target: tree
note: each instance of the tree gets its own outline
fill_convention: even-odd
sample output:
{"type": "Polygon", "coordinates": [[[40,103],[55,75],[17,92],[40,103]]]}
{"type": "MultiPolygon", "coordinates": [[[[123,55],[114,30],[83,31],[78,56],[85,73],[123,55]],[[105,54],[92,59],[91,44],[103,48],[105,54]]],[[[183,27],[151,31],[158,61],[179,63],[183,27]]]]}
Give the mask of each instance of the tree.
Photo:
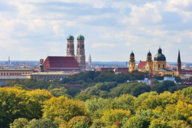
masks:
{"type": "Polygon", "coordinates": [[[172,128],[174,127],[170,127],[172,126],[168,123],[169,122],[161,119],[156,119],[152,121],[149,127],[150,128],[172,128]]]}
{"type": "Polygon", "coordinates": [[[75,100],[86,101],[86,100],[92,98],[88,95],[82,94],[78,94],[80,95],[75,96],[75,100]]]}
{"type": "Polygon", "coordinates": [[[24,125],[25,127],[28,123],[28,120],[25,118],[17,118],[19,119],[15,119],[13,123],[10,124],[10,128],[24,128],[24,125]]]}
{"type": "Polygon", "coordinates": [[[127,122],[124,124],[122,128],[148,128],[148,127],[150,124],[150,119],[147,117],[138,116],[134,116],[134,117],[129,118],[127,122]]]}
{"type": "Polygon", "coordinates": [[[34,120],[30,121],[26,127],[29,128],[58,128],[59,127],[59,123],[57,121],[53,121],[49,119],[40,119],[38,120],[34,120]]]}
{"type": "Polygon", "coordinates": [[[76,128],[74,127],[79,128],[81,128],[80,126],[82,126],[82,128],[86,127],[84,128],[87,128],[89,125],[90,127],[91,121],[88,117],[84,116],[75,116],[77,117],[73,117],[68,123],[68,128],[76,128]]]}
{"type": "Polygon", "coordinates": [[[99,119],[97,119],[93,121],[93,123],[90,128],[101,128],[106,126],[105,122],[99,119]]]}
{"type": "Polygon", "coordinates": [[[58,117],[66,121],[68,121],[72,118],[76,116],[88,116],[88,114],[86,110],[85,109],[84,103],[80,101],[74,101],[63,96],[61,96],[57,98],[56,97],[52,97],[50,100],[46,101],[44,105],[43,104],[44,109],[42,110],[43,112],[43,117],[45,118],[49,118],[53,120],[56,117],[58,117]]]}
{"type": "Polygon", "coordinates": [[[103,113],[103,117],[102,115],[101,120],[103,120],[106,124],[111,125],[115,125],[117,120],[118,122],[119,120],[120,124],[122,123],[122,119],[128,117],[126,118],[130,118],[131,117],[131,113],[128,109],[128,112],[127,110],[119,109],[113,109],[115,110],[112,109],[110,110],[105,110],[103,113]]]}

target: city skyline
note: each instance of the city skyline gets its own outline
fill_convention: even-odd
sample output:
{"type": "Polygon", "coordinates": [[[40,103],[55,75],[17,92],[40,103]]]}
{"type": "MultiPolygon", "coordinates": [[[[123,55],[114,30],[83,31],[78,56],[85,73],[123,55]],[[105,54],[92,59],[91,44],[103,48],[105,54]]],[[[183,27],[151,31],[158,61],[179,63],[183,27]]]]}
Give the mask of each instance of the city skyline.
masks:
{"type": "Polygon", "coordinates": [[[93,61],[129,61],[129,57],[132,50],[134,51],[136,61],[144,60],[145,62],[149,50],[151,51],[153,60],[160,45],[166,57],[168,62],[177,62],[178,50],[181,50],[181,62],[192,62],[191,52],[192,48],[192,27],[191,23],[192,19],[192,1],[188,0],[157,0],[141,1],[107,0],[89,1],[91,0],[76,0],[72,1],[64,0],[59,0],[55,2],[54,0],[43,0],[39,1],[35,0],[27,0],[27,2],[23,0],[9,0],[7,1],[0,1],[0,39],[1,49],[0,60],[5,61],[10,56],[12,60],[38,60],[41,58],[45,59],[47,55],[52,56],[66,56],[66,50],[67,38],[71,33],[75,38],[74,43],[77,44],[77,35],[82,34],[85,38],[85,48],[86,62],[90,53],[93,61]]]}

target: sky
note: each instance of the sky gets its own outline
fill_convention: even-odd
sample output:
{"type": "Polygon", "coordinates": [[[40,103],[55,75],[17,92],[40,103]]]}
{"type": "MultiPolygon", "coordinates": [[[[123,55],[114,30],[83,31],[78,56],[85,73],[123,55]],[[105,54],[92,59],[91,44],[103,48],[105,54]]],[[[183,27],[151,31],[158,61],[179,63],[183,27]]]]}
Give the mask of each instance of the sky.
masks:
{"type": "Polygon", "coordinates": [[[66,52],[67,36],[72,35],[75,37],[75,50],[77,43],[76,37],[81,34],[85,37],[85,47],[86,59],[87,61],[90,53],[93,61],[129,61],[131,50],[135,53],[135,61],[146,60],[147,54],[150,49],[153,58],[157,53],[158,48],[161,47],[164,55],[165,55],[168,62],[177,62],[178,50],[181,50],[181,60],[184,62],[192,62],[192,0],[112,0],[0,0],[0,61],[7,60],[9,55],[12,60],[38,60],[42,58],[44,59],[48,56],[65,56],[66,52]]]}

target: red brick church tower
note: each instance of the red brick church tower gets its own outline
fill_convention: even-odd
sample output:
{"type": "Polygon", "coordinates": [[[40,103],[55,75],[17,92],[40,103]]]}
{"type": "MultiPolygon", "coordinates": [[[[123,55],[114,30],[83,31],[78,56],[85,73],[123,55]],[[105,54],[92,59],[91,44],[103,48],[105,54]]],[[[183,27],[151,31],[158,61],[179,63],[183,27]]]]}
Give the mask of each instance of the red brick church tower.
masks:
{"type": "Polygon", "coordinates": [[[77,48],[76,59],[78,63],[81,70],[81,71],[85,71],[85,56],[84,41],[85,40],[84,36],[80,35],[77,37],[77,48]]]}
{"type": "Polygon", "coordinates": [[[67,52],[66,50],[67,54],[65,55],[70,56],[74,57],[74,37],[71,35],[67,37],[67,52]]]}

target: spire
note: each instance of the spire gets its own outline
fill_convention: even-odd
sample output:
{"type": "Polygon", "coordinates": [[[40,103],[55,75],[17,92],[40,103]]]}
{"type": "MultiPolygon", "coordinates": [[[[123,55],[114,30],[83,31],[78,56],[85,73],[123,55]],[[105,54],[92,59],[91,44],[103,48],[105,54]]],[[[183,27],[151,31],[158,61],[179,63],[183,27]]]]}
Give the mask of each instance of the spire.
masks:
{"type": "Polygon", "coordinates": [[[176,61],[181,63],[180,51],[179,49],[178,57],[178,61],[176,61]]]}

